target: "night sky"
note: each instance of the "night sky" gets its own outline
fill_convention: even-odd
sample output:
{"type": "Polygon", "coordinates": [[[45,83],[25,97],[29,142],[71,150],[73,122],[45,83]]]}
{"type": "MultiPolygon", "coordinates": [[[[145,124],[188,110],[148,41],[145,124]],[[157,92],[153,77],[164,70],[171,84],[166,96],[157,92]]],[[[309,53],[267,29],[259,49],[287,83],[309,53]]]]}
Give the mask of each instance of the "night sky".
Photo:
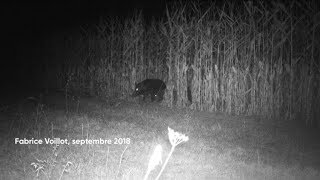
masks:
{"type": "Polygon", "coordinates": [[[100,17],[106,17],[111,16],[126,17],[132,15],[135,10],[142,10],[144,17],[147,21],[154,17],[158,17],[164,14],[166,0],[155,1],[147,0],[143,1],[131,0],[105,0],[93,3],[92,1],[70,1],[60,2],[52,1],[50,2],[46,1],[32,2],[1,3],[1,20],[3,35],[2,41],[4,53],[0,61],[1,69],[0,78],[2,86],[1,90],[17,83],[24,81],[21,77],[15,78],[17,74],[28,66],[32,67],[34,63],[38,63],[42,59],[35,56],[41,53],[42,42],[57,32],[62,32],[83,27],[89,27],[98,23],[100,17]]]}
{"type": "Polygon", "coordinates": [[[147,1],[127,0],[105,0],[98,3],[91,3],[83,1],[65,1],[64,3],[52,1],[51,3],[45,1],[34,3],[25,2],[15,3],[4,3],[1,7],[3,15],[2,16],[3,20],[1,24],[5,24],[2,29],[6,32],[6,38],[11,45],[16,46],[20,41],[33,40],[54,31],[94,24],[98,21],[100,16],[120,16],[124,17],[130,15],[135,9],[142,10],[145,18],[154,17],[162,15],[165,7],[165,0],[155,1],[145,0],[147,1]]]}
{"type": "Polygon", "coordinates": [[[55,2],[48,3],[47,1],[35,3],[18,3],[4,4],[2,7],[6,17],[7,21],[11,27],[19,31],[22,28],[26,28],[31,31],[36,32],[40,32],[46,28],[50,29],[58,27],[68,27],[78,25],[85,23],[90,23],[98,19],[99,16],[114,15],[121,16],[125,16],[132,12],[135,9],[143,10],[143,13],[147,16],[158,16],[162,11],[165,6],[165,0],[153,1],[148,0],[144,1],[130,0],[106,0],[99,3],[91,3],[83,1],[67,1],[63,3],[55,2]]]}

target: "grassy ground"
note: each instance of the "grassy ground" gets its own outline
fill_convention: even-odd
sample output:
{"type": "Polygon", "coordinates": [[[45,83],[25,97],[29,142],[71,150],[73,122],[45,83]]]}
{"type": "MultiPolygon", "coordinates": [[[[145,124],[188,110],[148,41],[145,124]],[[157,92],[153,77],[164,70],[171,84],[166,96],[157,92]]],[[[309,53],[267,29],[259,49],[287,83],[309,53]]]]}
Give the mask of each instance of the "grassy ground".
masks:
{"type": "MultiPolygon", "coordinates": [[[[162,145],[162,163],[166,159],[171,147],[168,136],[168,127],[189,137],[189,141],[177,145],[162,174],[160,179],[240,179],[246,180],[253,179],[320,179],[320,160],[317,156],[320,152],[320,145],[318,133],[313,130],[306,131],[297,124],[286,122],[280,124],[255,117],[240,117],[230,116],[218,113],[196,112],[184,109],[171,109],[156,103],[138,103],[134,101],[104,101],[92,98],[70,98],[67,102],[64,96],[57,94],[43,96],[43,100],[39,103],[33,99],[20,99],[16,102],[1,104],[0,110],[1,134],[1,147],[0,151],[1,163],[0,179],[93,179],[143,179],[148,167],[149,160],[157,144],[162,145]],[[45,143],[40,145],[32,144],[25,145],[15,144],[15,138],[40,140],[59,138],[68,140],[69,144],[59,145],[45,143]],[[74,144],[71,140],[86,140],[84,139],[99,140],[109,140],[108,144],[85,145],[74,144]]],[[[150,173],[149,179],[155,179],[162,167],[158,166],[150,173]]]]}

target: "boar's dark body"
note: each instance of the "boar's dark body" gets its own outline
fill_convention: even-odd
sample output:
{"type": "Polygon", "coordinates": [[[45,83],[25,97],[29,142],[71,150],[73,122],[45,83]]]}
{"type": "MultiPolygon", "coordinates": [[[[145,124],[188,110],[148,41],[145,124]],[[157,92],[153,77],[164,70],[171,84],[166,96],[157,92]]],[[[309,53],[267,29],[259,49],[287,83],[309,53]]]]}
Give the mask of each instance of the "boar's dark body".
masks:
{"type": "Polygon", "coordinates": [[[143,100],[145,101],[147,96],[150,96],[152,103],[156,98],[158,102],[159,102],[163,100],[164,92],[165,94],[166,85],[162,80],[158,79],[147,79],[135,85],[135,90],[132,95],[133,97],[142,96],[143,96],[143,100]]]}

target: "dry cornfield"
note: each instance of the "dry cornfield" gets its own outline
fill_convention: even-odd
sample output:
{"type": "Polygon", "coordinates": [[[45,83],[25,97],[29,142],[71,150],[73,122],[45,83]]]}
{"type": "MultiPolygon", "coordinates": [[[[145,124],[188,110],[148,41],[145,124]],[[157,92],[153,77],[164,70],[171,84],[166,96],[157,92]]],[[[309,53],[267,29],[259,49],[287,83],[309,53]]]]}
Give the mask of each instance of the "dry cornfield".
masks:
{"type": "Polygon", "coordinates": [[[317,23],[318,12],[312,4],[293,1],[287,4],[277,3],[266,4],[249,1],[237,4],[227,3],[223,6],[191,4],[185,5],[174,4],[167,9],[162,19],[147,24],[144,20],[142,14],[137,13],[133,16],[124,20],[114,19],[103,19],[94,27],[86,29],[85,35],[71,36],[68,45],[64,47],[67,63],[64,67],[57,65],[48,76],[53,86],[66,87],[66,81],[70,91],[77,91],[104,98],[127,98],[134,88],[134,84],[148,78],[164,79],[168,85],[165,100],[167,106],[187,107],[195,110],[223,112],[238,115],[259,115],[278,123],[284,119],[288,121],[296,120],[301,121],[308,126],[317,126],[316,120],[319,119],[320,92],[319,83],[319,30],[317,23]]]}

